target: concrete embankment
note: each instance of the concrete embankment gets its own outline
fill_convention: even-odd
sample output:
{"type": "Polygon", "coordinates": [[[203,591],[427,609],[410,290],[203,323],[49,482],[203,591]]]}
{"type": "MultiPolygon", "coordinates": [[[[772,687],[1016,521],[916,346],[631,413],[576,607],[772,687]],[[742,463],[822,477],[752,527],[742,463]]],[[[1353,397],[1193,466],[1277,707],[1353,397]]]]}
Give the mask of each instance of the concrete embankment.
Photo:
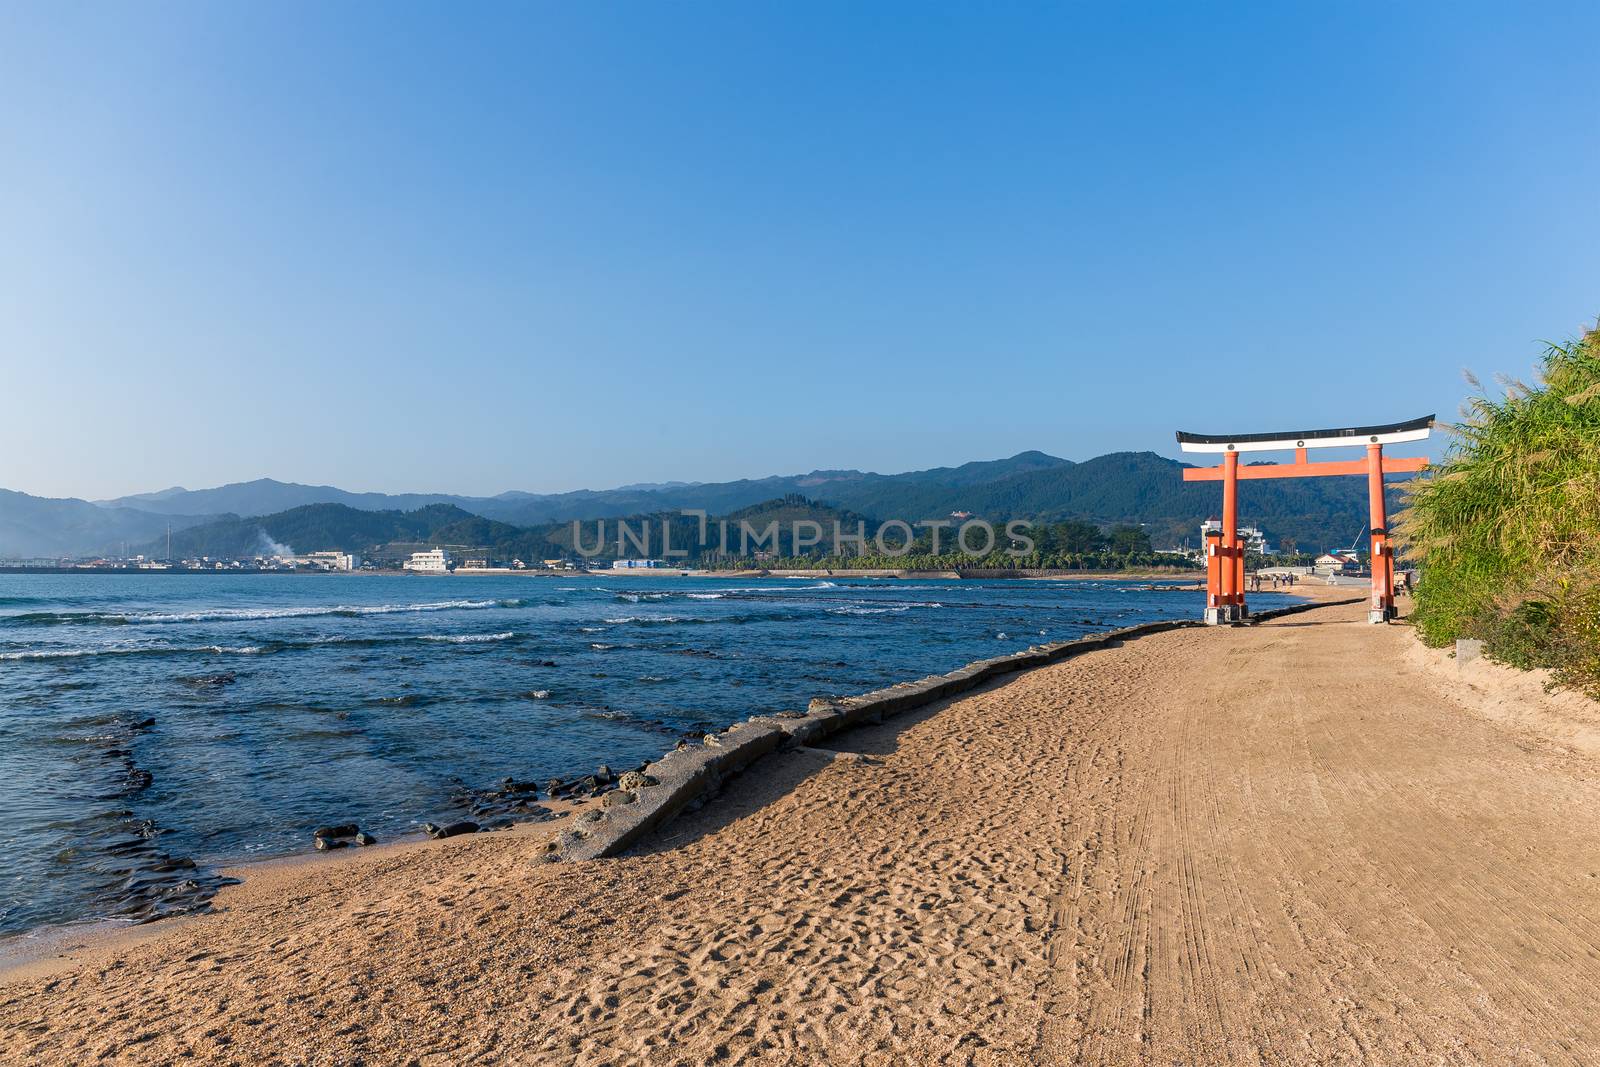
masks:
{"type": "MultiPolygon", "coordinates": [[[[1036,646],[1018,653],[979,660],[949,672],[834,701],[816,700],[807,712],[754,717],[704,738],[701,744],[684,743],[624,782],[603,807],[589,812],[548,844],[548,860],[586,860],[620,855],[687,808],[706,802],[726,781],[760,759],[779,750],[812,745],[840,731],[864,724],[878,724],[890,717],[963,693],[1007,674],[1035,668],[1153,634],[1203,625],[1195,620],[1168,620],[1137,625],[1073,640],[1036,646]]],[[[1361,598],[1300,604],[1257,613],[1251,622],[1260,622],[1325,606],[1358,602],[1361,598]]]]}

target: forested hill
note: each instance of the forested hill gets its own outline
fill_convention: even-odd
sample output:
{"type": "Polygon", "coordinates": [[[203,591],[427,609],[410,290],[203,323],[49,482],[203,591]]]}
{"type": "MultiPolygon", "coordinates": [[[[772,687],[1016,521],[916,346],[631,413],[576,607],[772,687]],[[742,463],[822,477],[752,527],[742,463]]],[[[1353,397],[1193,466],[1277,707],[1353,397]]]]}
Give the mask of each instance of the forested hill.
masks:
{"type": "MultiPolygon", "coordinates": [[[[891,517],[921,518],[939,516],[958,510],[996,519],[1019,517],[1048,521],[1079,518],[1105,526],[1143,523],[1157,546],[1196,540],[1198,523],[1221,512],[1221,489],[1217,483],[1191,483],[1182,481],[1183,464],[1150,452],[1108,454],[1082,463],[1067,463],[960,486],[908,483],[897,480],[822,486],[812,494],[817,498],[882,520],[891,517]]],[[[1344,544],[1365,531],[1367,508],[1365,479],[1341,477],[1243,482],[1240,495],[1241,521],[1264,528],[1274,542],[1289,537],[1306,549],[1344,544]]]]}
{"type": "MultiPolygon", "coordinates": [[[[394,542],[437,541],[450,544],[485,544],[522,534],[520,528],[482,518],[448,504],[433,504],[408,512],[394,510],[368,511],[334,503],[299,506],[273,515],[243,518],[234,515],[172,534],[172,549],[175,557],[241,558],[323,550],[368,551],[374,546],[394,542]]],[[[151,554],[164,554],[165,543],[146,547],[151,554]]]]}

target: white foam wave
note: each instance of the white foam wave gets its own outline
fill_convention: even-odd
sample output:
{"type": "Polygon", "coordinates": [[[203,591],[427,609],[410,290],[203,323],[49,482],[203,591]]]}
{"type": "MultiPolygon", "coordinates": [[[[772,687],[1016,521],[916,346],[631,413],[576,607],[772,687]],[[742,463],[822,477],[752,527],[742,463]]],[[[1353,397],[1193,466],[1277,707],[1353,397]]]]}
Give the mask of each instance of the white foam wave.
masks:
{"type": "Polygon", "coordinates": [[[432,635],[423,635],[420,639],[426,641],[460,644],[494,642],[510,639],[514,636],[514,632],[509,631],[493,634],[432,635]]]}
{"type": "Polygon", "coordinates": [[[0,661],[20,661],[66,659],[100,656],[207,654],[232,655],[255,655],[265,651],[261,646],[233,646],[208,645],[189,647],[147,646],[109,646],[90,648],[21,650],[0,653],[0,661]]]}
{"type": "Polygon", "coordinates": [[[633,623],[657,623],[664,624],[690,621],[684,617],[668,615],[631,615],[603,619],[606,623],[615,625],[633,623]]]}
{"type": "Polygon", "coordinates": [[[453,600],[423,603],[356,606],[350,605],[316,606],[270,609],[216,609],[179,613],[151,613],[99,616],[106,619],[118,619],[130,623],[169,623],[223,621],[247,621],[332,615],[363,616],[455,610],[474,610],[517,605],[520,601],[474,600],[453,600]]]}
{"type": "Polygon", "coordinates": [[[884,614],[899,614],[910,610],[910,605],[874,607],[839,607],[826,609],[827,613],[837,615],[845,615],[860,616],[884,614]]]}

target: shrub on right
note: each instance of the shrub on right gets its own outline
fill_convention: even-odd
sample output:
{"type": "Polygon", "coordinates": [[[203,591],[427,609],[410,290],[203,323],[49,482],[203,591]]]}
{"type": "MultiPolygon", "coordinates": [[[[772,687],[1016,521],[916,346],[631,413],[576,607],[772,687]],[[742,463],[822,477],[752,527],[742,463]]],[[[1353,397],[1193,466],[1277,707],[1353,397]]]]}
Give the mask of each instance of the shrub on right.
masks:
{"type": "Polygon", "coordinates": [[[1412,619],[1429,645],[1445,645],[1460,637],[1482,638],[1489,656],[1519,667],[1550,667],[1558,680],[1600,698],[1600,330],[1590,330],[1579,340],[1547,346],[1535,384],[1506,381],[1503,400],[1480,394],[1465,404],[1462,421],[1450,428],[1455,438],[1443,460],[1409,487],[1407,504],[1395,523],[1401,548],[1422,569],[1412,619]]]}

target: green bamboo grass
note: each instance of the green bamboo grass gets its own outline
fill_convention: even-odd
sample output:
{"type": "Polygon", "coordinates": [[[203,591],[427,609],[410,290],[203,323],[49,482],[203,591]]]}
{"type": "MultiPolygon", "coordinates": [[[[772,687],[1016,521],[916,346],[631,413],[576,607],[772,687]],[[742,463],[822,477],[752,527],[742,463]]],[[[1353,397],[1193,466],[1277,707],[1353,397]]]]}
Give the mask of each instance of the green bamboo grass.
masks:
{"type": "Polygon", "coordinates": [[[1491,656],[1522,667],[1551,667],[1560,681],[1600,697],[1600,330],[1591,330],[1578,340],[1548,345],[1534,384],[1503,380],[1504,398],[1495,399],[1481,392],[1466,403],[1461,422],[1449,428],[1455,438],[1441,463],[1410,486],[1395,528],[1401,547],[1423,571],[1412,618],[1427,643],[1441,646],[1461,637],[1482,637],[1491,656]]]}

